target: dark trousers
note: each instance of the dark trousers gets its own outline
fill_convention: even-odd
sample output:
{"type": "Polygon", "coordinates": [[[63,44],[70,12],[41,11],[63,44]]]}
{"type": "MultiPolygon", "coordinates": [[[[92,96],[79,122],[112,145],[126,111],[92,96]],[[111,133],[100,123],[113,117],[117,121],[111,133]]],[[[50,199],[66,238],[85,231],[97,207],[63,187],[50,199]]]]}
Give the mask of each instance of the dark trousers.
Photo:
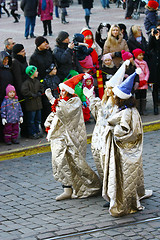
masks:
{"type": "Polygon", "coordinates": [[[158,84],[154,83],[156,84],[153,84],[153,89],[152,94],[153,102],[154,106],[158,106],[158,91],[159,87],[158,84]]]}
{"type": "Polygon", "coordinates": [[[16,21],[18,22],[18,14],[14,12],[17,10],[11,10],[11,14],[15,20],[16,21]]]}
{"type": "Polygon", "coordinates": [[[52,33],[51,20],[45,20],[43,21],[44,35],[47,35],[47,28],[48,30],[49,34],[53,34],[52,33]]]}
{"type": "Polygon", "coordinates": [[[146,99],[147,91],[146,89],[138,89],[140,90],[136,90],[135,94],[135,98],[138,99],[146,99]]]}
{"type": "MultiPolygon", "coordinates": [[[[8,18],[10,16],[9,12],[6,8],[6,4],[4,2],[2,7],[1,5],[1,11],[3,7],[3,9],[7,14],[8,18]]],[[[0,16],[1,18],[1,14],[0,12],[0,16]]]]}
{"type": "Polygon", "coordinates": [[[29,136],[34,136],[32,135],[36,134],[40,132],[39,126],[41,123],[41,110],[38,110],[34,111],[29,111],[27,112],[28,128],[29,136]]]}
{"type": "Polygon", "coordinates": [[[19,130],[19,124],[18,122],[16,123],[6,123],[4,127],[4,139],[6,143],[9,142],[11,142],[12,139],[16,139],[18,138],[19,130]]]}

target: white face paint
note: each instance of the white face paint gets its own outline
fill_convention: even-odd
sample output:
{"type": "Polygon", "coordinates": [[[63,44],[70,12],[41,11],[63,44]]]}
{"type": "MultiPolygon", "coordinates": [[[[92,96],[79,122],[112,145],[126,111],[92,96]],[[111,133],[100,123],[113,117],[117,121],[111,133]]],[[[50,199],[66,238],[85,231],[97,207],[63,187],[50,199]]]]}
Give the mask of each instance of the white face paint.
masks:
{"type": "Polygon", "coordinates": [[[62,98],[66,97],[68,93],[65,89],[62,88],[60,91],[60,94],[62,98]]]}

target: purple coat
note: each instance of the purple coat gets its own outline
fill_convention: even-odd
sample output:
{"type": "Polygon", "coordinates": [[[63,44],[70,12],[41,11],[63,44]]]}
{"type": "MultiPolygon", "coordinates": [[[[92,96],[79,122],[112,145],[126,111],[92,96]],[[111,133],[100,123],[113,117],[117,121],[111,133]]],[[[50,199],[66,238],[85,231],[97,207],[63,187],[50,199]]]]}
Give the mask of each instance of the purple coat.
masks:
{"type": "Polygon", "coordinates": [[[38,11],[38,15],[42,16],[41,17],[41,21],[50,20],[54,19],[53,18],[53,0],[46,0],[46,9],[44,10],[42,10],[42,0],[39,0],[38,11]]]}
{"type": "Polygon", "coordinates": [[[20,103],[19,104],[18,99],[10,99],[5,97],[2,103],[1,108],[1,118],[5,118],[7,121],[7,123],[14,123],[19,122],[20,117],[24,116],[23,115],[23,114],[20,103]]]}

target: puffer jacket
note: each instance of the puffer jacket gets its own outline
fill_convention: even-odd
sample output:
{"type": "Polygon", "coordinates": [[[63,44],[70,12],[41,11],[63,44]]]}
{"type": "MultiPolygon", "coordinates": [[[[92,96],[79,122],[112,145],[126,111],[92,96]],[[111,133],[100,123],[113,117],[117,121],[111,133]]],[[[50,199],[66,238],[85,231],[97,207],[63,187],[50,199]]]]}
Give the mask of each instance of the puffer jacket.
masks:
{"type": "Polygon", "coordinates": [[[41,21],[50,20],[54,19],[53,18],[53,0],[46,0],[46,6],[45,10],[42,10],[42,0],[39,0],[38,11],[38,15],[42,16],[41,17],[41,21]]]}
{"type": "Polygon", "coordinates": [[[42,103],[41,96],[39,96],[37,95],[39,91],[42,94],[44,90],[43,86],[39,81],[39,80],[35,78],[36,79],[28,78],[22,85],[21,91],[23,96],[26,98],[25,103],[25,107],[26,111],[34,111],[41,110],[42,108],[42,103]],[[36,94],[37,96],[35,96],[36,94]]]}
{"type": "Polygon", "coordinates": [[[158,15],[157,16],[157,11],[155,9],[149,8],[151,9],[146,9],[145,14],[144,22],[145,30],[147,31],[151,30],[151,29],[156,27],[157,23],[158,15]]]}

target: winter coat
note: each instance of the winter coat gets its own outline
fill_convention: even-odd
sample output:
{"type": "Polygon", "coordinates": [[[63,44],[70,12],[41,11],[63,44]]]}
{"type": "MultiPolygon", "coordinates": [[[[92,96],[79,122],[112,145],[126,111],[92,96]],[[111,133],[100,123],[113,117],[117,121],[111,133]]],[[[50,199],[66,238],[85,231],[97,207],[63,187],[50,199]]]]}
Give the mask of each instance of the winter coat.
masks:
{"type": "Polygon", "coordinates": [[[103,83],[105,86],[105,82],[109,80],[116,72],[117,70],[117,68],[113,63],[112,67],[107,66],[103,65],[102,65],[101,69],[102,71],[103,83]]]}
{"type": "Polygon", "coordinates": [[[47,138],[51,143],[52,159],[52,163],[53,173],[55,180],[60,182],[66,186],[72,186],[74,196],[78,198],[83,198],[91,196],[96,194],[100,191],[101,185],[100,181],[98,177],[95,173],[89,166],[85,160],[86,154],[87,139],[86,132],[82,111],[82,104],[79,97],[73,97],[68,100],[61,99],[56,107],[56,112],[52,112],[48,117],[45,123],[45,127],[50,127],[50,130],[48,132],[47,138]]]}
{"type": "Polygon", "coordinates": [[[38,15],[42,16],[41,17],[41,21],[49,20],[53,20],[53,0],[46,0],[46,6],[45,10],[42,10],[42,0],[39,0],[38,11],[38,15]]]}
{"type": "Polygon", "coordinates": [[[53,0],[53,2],[54,6],[60,7],[59,6],[59,0],[53,0]]]}
{"type": "Polygon", "coordinates": [[[52,95],[56,98],[60,97],[59,96],[59,88],[60,80],[58,76],[56,75],[52,75],[52,76],[48,74],[47,74],[43,81],[44,90],[47,90],[45,89],[50,88],[52,92],[52,95]]]}
{"type": "Polygon", "coordinates": [[[129,37],[127,42],[129,49],[130,52],[132,53],[134,49],[139,48],[143,51],[145,51],[144,58],[144,60],[148,62],[149,56],[148,48],[148,44],[146,39],[143,35],[142,33],[142,41],[140,42],[137,41],[133,34],[132,29],[132,27],[130,30],[129,37]]]}
{"type": "Polygon", "coordinates": [[[145,12],[144,25],[147,32],[151,30],[152,28],[156,28],[158,15],[156,10],[151,8],[150,10],[148,9],[147,8],[145,12]]]}
{"type": "Polygon", "coordinates": [[[53,62],[53,58],[52,53],[50,50],[45,50],[41,51],[36,48],[34,52],[31,56],[29,60],[29,64],[32,65],[36,66],[37,68],[38,73],[39,71],[38,78],[39,79],[43,79],[46,75],[46,69],[48,69],[53,62]]]}
{"type": "Polygon", "coordinates": [[[18,10],[18,0],[11,0],[10,3],[10,9],[13,10],[18,10]]]}
{"type": "Polygon", "coordinates": [[[141,69],[142,71],[140,75],[139,76],[139,85],[138,89],[148,89],[148,84],[149,74],[150,74],[148,66],[146,61],[142,60],[143,61],[139,61],[138,59],[133,60],[135,61],[136,67],[141,69]],[[143,83],[142,81],[147,81],[143,83]]]}
{"type": "Polygon", "coordinates": [[[60,8],[64,8],[69,7],[69,0],[59,0],[59,6],[60,8]]]}
{"type": "Polygon", "coordinates": [[[5,51],[1,51],[0,54],[0,104],[1,104],[6,94],[6,88],[8,85],[9,84],[13,85],[14,80],[13,75],[9,67],[10,66],[5,66],[3,65],[3,61],[5,57],[9,57],[10,59],[10,55],[5,51]]]}
{"type": "Polygon", "coordinates": [[[7,120],[7,123],[15,123],[19,122],[21,116],[22,118],[23,116],[23,114],[20,103],[19,103],[17,98],[11,99],[10,99],[6,96],[3,101],[1,107],[1,118],[3,118],[7,120]]]}
{"type": "Polygon", "coordinates": [[[155,37],[150,35],[149,40],[149,44],[148,42],[150,56],[149,63],[150,74],[149,81],[150,83],[154,83],[159,85],[160,88],[160,40],[159,38],[157,41],[155,37]]]}
{"type": "Polygon", "coordinates": [[[22,99],[21,90],[22,83],[28,78],[28,77],[25,72],[25,70],[28,65],[26,59],[27,58],[19,55],[14,55],[12,61],[11,70],[13,74],[14,78],[14,85],[16,90],[17,96],[20,98],[18,99],[22,99]]]}
{"type": "Polygon", "coordinates": [[[121,33],[119,36],[118,43],[115,47],[114,45],[107,46],[106,41],[104,45],[103,54],[104,56],[107,53],[111,53],[113,54],[112,58],[114,63],[116,66],[117,67],[119,67],[121,60],[122,62],[122,57],[116,57],[115,54],[116,52],[120,52],[119,53],[123,50],[127,51],[128,53],[129,49],[127,43],[125,39],[123,39],[123,35],[121,33]]]}
{"type": "Polygon", "coordinates": [[[35,79],[29,78],[24,82],[23,83],[21,89],[22,95],[26,98],[25,101],[25,107],[26,111],[34,111],[41,110],[42,108],[42,103],[41,96],[38,96],[38,94],[39,92],[39,95],[43,93],[44,89],[42,84],[40,83],[38,79],[35,79]],[[36,94],[37,96],[35,96],[36,94]]]}
{"type": "Polygon", "coordinates": [[[73,49],[71,49],[67,47],[63,48],[63,47],[57,45],[54,49],[53,52],[54,58],[56,62],[57,66],[57,75],[60,79],[62,83],[65,78],[66,78],[70,71],[71,70],[75,70],[80,73],[82,73],[82,69],[80,65],[76,56],[77,55],[73,53],[73,49]]]}
{"type": "Polygon", "coordinates": [[[93,4],[94,0],[89,0],[85,1],[87,0],[82,0],[82,5],[83,9],[87,9],[85,8],[89,9],[93,8],[93,4]]]}
{"type": "Polygon", "coordinates": [[[76,47],[76,55],[79,61],[84,60],[86,57],[87,56],[91,54],[92,51],[93,53],[93,49],[91,48],[87,48],[86,46],[80,45],[76,47]]]}
{"type": "Polygon", "coordinates": [[[24,10],[24,16],[27,17],[35,17],[37,14],[38,0],[22,0],[20,6],[22,10],[23,12],[24,10]]]}

